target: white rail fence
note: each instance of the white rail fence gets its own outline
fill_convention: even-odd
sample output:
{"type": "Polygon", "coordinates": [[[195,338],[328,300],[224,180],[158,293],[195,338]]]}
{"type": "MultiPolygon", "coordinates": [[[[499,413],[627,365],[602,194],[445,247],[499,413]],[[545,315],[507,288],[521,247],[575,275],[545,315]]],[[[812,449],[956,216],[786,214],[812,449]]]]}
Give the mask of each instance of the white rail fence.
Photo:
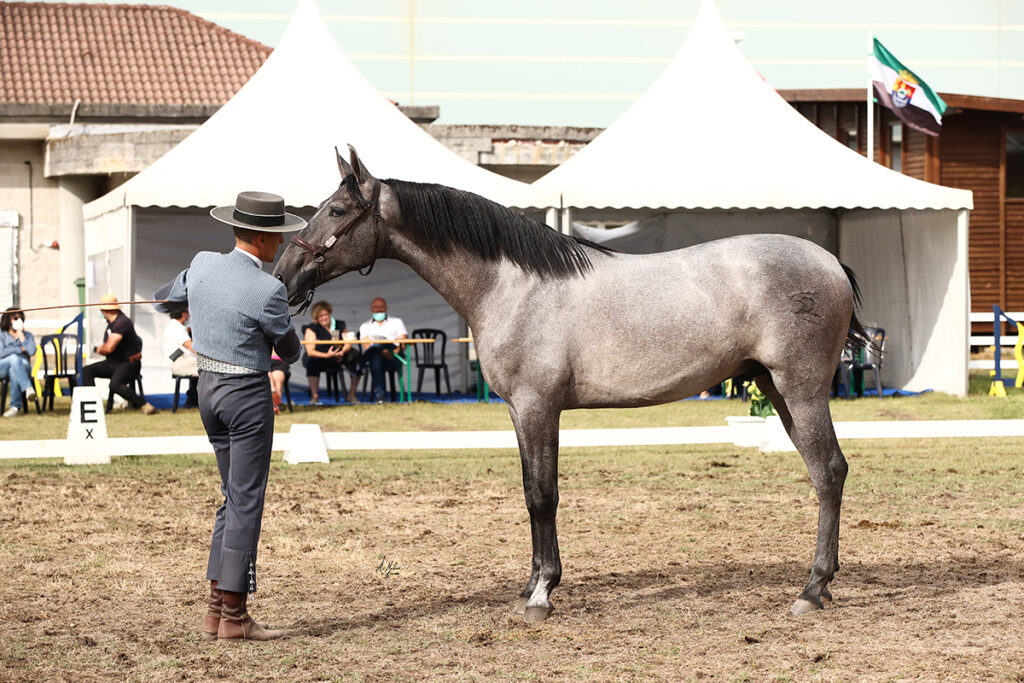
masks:
{"type": "MultiPolygon", "coordinates": [[[[995,341],[992,333],[977,335],[972,334],[969,338],[969,344],[972,348],[976,346],[985,347],[993,346],[995,341]]],[[[970,321],[972,328],[975,323],[987,323],[990,327],[993,322],[993,314],[990,310],[986,312],[970,312],[970,321]]],[[[995,366],[994,359],[970,359],[969,364],[969,370],[994,370],[995,366]]],[[[1019,338],[1016,334],[1000,335],[1000,348],[1014,348],[1019,338]]],[[[1018,364],[1014,358],[1003,358],[1001,362],[1001,369],[1008,370],[1016,370],[1018,364]]],[[[1009,312],[1005,314],[1017,321],[1024,322],[1024,312],[1009,312]]]]}
{"type": "MultiPolygon", "coordinates": [[[[728,426],[710,426],[654,428],[561,430],[560,445],[564,448],[651,445],[730,444],[759,448],[763,451],[785,451],[794,450],[777,417],[760,420],[756,418],[731,418],[728,426]]],[[[205,436],[111,438],[87,443],[80,440],[0,440],[0,459],[73,458],[76,450],[86,450],[111,456],[141,456],[171,454],[212,454],[213,450],[205,436]]],[[[444,432],[329,432],[321,435],[328,451],[400,451],[466,449],[516,449],[517,443],[514,431],[490,431],[444,432]]],[[[839,439],[965,438],[1024,437],[1024,419],[1003,420],[946,420],[837,422],[835,428],[839,439]]],[[[276,433],[273,442],[273,451],[288,451],[292,446],[292,434],[276,433]]]]}

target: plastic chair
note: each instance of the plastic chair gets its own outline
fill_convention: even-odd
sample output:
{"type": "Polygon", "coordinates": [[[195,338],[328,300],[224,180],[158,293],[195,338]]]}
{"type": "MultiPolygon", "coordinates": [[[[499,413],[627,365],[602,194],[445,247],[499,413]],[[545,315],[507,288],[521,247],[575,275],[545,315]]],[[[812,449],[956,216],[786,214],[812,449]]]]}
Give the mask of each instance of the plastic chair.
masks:
{"type": "MultiPolygon", "coordinates": [[[[6,409],[7,400],[9,391],[10,379],[5,377],[6,378],[0,379],[0,413],[3,413],[6,409]]],[[[38,415],[42,412],[40,405],[39,397],[37,396],[35,400],[35,405],[38,415]]],[[[26,403],[26,398],[24,392],[22,393],[23,407],[26,403]]]]}
{"type": "Polygon", "coordinates": [[[340,397],[347,394],[347,385],[344,377],[344,373],[343,369],[339,367],[338,369],[324,371],[326,393],[330,394],[336,403],[340,403],[340,397]]]}
{"type": "Polygon", "coordinates": [[[841,357],[839,369],[847,389],[847,398],[851,397],[853,390],[852,384],[857,372],[862,375],[866,370],[874,373],[874,382],[879,399],[883,399],[883,392],[880,377],[880,372],[884,359],[884,348],[887,337],[884,328],[864,328],[869,340],[873,342],[862,349],[852,350],[845,348],[841,357]]]}
{"type": "Polygon", "coordinates": [[[417,394],[421,394],[424,374],[427,369],[433,369],[435,376],[435,386],[436,394],[440,397],[440,374],[443,369],[447,390],[447,394],[451,394],[448,366],[445,360],[445,352],[447,340],[446,332],[438,329],[420,328],[412,331],[411,338],[416,339],[428,339],[432,338],[436,340],[433,344],[415,344],[411,345],[414,351],[415,361],[418,371],[417,394]]]}
{"type": "Polygon", "coordinates": [[[289,381],[291,374],[290,372],[286,374],[285,383],[284,381],[282,388],[282,393],[286,403],[289,412],[293,412],[293,405],[288,381],[289,381]]]}
{"type": "Polygon", "coordinates": [[[41,337],[39,346],[42,350],[43,367],[42,365],[43,377],[42,406],[44,410],[53,410],[57,382],[62,379],[67,380],[70,389],[77,385],[77,376],[76,363],[80,349],[77,335],[71,334],[49,334],[41,337]]]}
{"type": "Polygon", "coordinates": [[[172,374],[172,378],[175,382],[173,401],[172,406],[172,413],[175,413],[179,406],[180,394],[180,387],[182,380],[188,380],[189,382],[198,381],[196,377],[185,375],[176,375],[172,374]]]}

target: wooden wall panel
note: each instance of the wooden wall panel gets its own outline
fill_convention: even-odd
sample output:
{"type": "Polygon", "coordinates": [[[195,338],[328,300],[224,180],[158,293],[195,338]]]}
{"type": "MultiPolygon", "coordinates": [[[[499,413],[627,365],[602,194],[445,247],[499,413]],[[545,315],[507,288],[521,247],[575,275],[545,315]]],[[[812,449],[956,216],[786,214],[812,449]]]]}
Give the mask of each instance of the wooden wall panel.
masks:
{"type": "Polygon", "coordinates": [[[838,104],[830,103],[823,103],[819,105],[818,120],[818,127],[834,139],[838,139],[838,104]]]}
{"type": "Polygon", "coordinates": [[[974,194],[974,209],[970,215],[969,240],[969,260],[971,295],[971,311],[991,310],[993,304],[1003,305],[1003,284],[1001,238],[1000,176],[999,172],[1002,139],[999,126],[984,126],[964,114],[948,118],[944,123],[939,145],[941,157],[941,184],[971,190],[974,194]]]}
{"type": "Polygon", "coordinates": [[[1006,236],[1005,243],[1006,265],[1006,310],[1011,311],[1024,311],[1024,200],[1006,200],[1005,207],[1005,216],[1006,236]]]}
{"type": "Polygon", "coordinates": [[[903,146],[903,174],[925,181],[926,165],[926,141],[927,135],[923,133],[904,126],[903,135],[904,139],[903,146]]]}

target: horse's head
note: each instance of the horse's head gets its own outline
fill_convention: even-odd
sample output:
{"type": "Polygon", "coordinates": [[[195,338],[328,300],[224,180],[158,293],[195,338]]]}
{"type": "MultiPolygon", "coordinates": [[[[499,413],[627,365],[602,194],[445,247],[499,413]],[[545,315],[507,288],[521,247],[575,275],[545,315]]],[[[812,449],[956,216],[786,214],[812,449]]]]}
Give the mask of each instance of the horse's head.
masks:
{"type": "Polygon", "coordinates": [[[381,213],[381,182],[367,171],[354,149],[350,146],[350,161],[346,161],[336,150],[337,160],[342,179],[339,188],[323,202],[306,227],[292,238],[273,272],[286,286],[289,303],[295,305],[311,299],[314,288],[325,282],[350,271],[372,266],[384,246],[384,230],[381,213]]]}

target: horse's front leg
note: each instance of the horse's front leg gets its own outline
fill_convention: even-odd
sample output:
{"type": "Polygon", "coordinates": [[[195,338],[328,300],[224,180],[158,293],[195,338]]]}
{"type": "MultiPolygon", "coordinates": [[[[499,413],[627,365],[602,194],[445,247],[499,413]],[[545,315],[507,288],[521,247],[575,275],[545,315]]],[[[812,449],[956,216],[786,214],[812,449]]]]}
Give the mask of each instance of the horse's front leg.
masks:
{"type": "Polygon", "coordinates": [[[542,621],[548,617],[553,609],[549,599],[550,593],[560,583],[561,567],[556,529],[556,514],[559,497],[557,477],[559,410],[537,400],[525,405],[510,403],[510,411],[517,435],[521,456],[525,499],[530,516],[533,550],[531,576],[521,595],[515,611],[523,614],[528,622],[542,621]]]}

